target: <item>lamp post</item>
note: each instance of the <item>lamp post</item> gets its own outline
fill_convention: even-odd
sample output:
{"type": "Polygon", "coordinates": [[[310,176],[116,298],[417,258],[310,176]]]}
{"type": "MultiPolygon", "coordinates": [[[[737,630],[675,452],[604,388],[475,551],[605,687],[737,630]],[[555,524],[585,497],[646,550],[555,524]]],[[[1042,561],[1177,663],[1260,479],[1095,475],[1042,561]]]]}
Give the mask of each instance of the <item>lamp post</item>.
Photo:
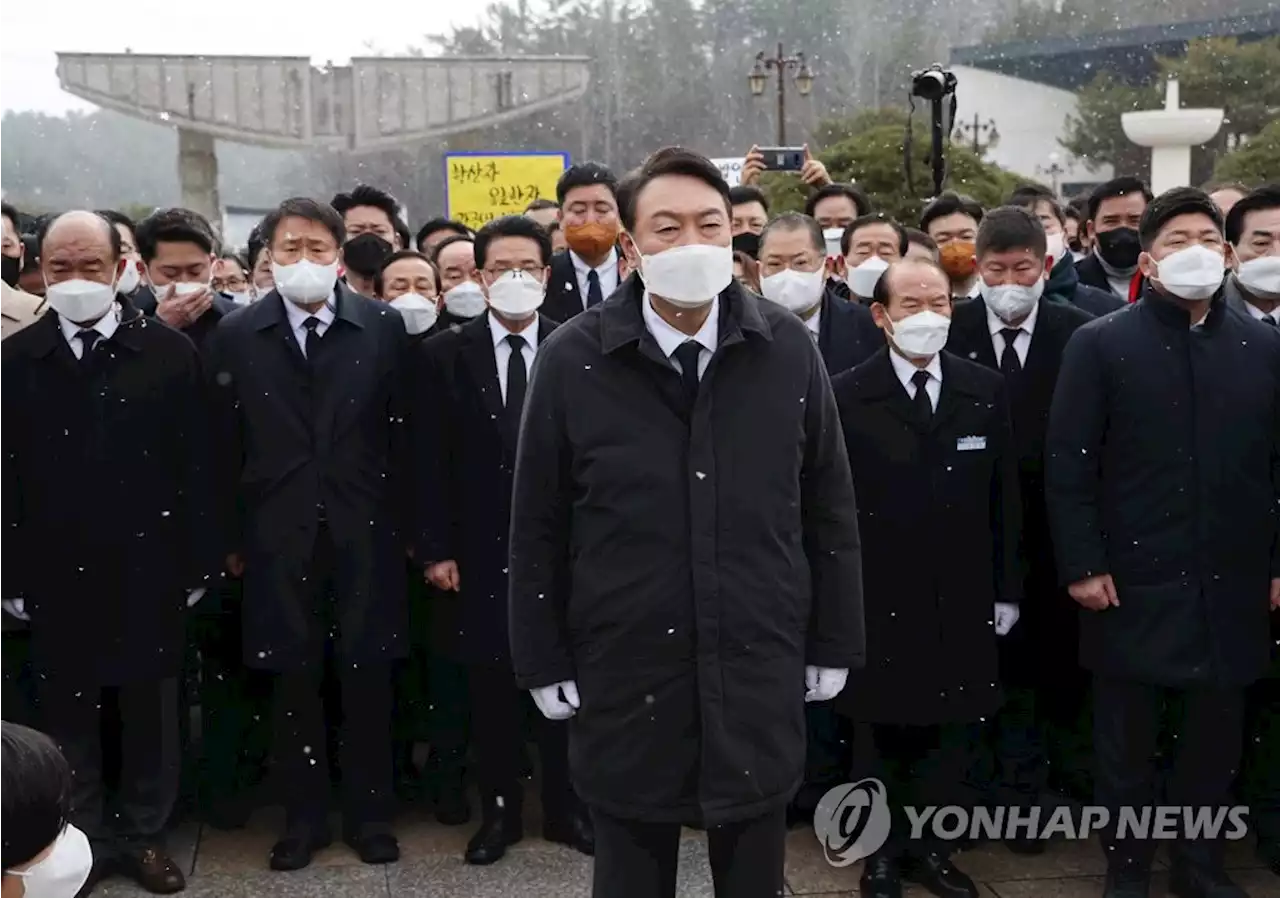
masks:
{"type": "Polygon", "coordinates": [[[775,57],[768,58],[763,51],[757,54],[754,66],[748,76],[748,82],[752,95],[758,97],[763,95],[766,89],[770,71],[777,71],[777,140],[779,146],[786,146],[785,105],[785,72],[794,70],[795,87],[801,96],[808,96],[812,90],[814,75],[808,66],[803,52],[798,52],[794,57],[787,57],[784,52],[783,43],[778,43],[775,57]]]}
{"type": "Polygon", "coordinates": [[[972,122],[963,122],[957,125],[954,136],[954,140],[961,141],[966,140],[966,135],[970,139],[974,153],[978,155],[982,155],[982,138],[985,137],[988,145],[994,144],[1000,136],[994,119],[989,119],[985,122],[982,122],[979,114],[975,113],[972,122]]]}
{"type": "Polygon", "coordinates": [[[1074,165],[1069,162],[1067,167],[1061,166],[1061,158],[1058,153],[1053,152],[1048,155],[1049,166],[1036,165],[1036,174],[1048,175],[1051,179],[1053,192],[1056,197],[1060,195],[1059,189],[1061,176],[1074,170],[1074,165]]]}

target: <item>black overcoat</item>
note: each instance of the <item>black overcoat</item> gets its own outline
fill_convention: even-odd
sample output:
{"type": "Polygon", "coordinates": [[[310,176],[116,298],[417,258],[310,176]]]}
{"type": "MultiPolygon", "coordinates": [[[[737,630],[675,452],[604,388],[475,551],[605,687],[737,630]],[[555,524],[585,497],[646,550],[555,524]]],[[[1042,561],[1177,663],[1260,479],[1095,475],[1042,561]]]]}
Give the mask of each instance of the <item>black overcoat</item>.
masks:
{"type": "MultiPolygon", "coordinates": [[[[510,511],[517,434],[508,426],[497,371],[488,312],[460,327],[436,335],[418,349],[414,413],[414,460],[420,489],[414,506],[420,526],[414,559],[424,566],[447,559],[457,562],[462,590],[433,593],[433,643],[448,656],[465,663],[502,664],[510,659],[507,620],[510,511]]],[[[557,325],[542,315],[538,323],[539,347],[557,325]]]]}
{"type": "Polygon", "coordinates": [[[61,331],[57,314],[50,310],[34,324],[3,341],[4,587],[6,597],[22,596],[31,619],[32,660],[42,672],[73,678],[88,688],[176,676],[183,666],[187,588],[216,585],[219,554],[211,517],[207,396],[197,352],[187,336],[143,317],[123,318],[112,336],[95,347],[89,371],[83,369],[61,331]]]}
{"type": "Polygon", "coordinates": [[[1268,665],[1268,581],[1280,575],[1276,512],[1280,486],[1280,333],[1229,310],[1218,295],[1202,325],[1192,329],[1188,313],[1150,289],[1137,304],[1081,327],[1068,342],[1053,402],[1046,446],[1047,499],[1060,575],[1064,585],[1108,572],[1114,579],[1120,605],[1101,612],[1081,611],[1080,659],[1085,668],[1112,676],[1171,686],[1196,684],[1243,685],[1257,678],[1268,665]]]}
{"type": "Polygon", "coordinates": [[[549,267],[547,289],[544,303],[540,311],[543,316],[562,323],[584,311],[584,301],[578,283],[576,270],[568,250],[563,250],[552,257],[549,267]]]}
{"type": "Polygon", "coordinates": [[[514,667],[521,687],[532,688],[576,678],[582,705],[571,723],[570,764],[578,796],[621,818],[712,825],[755,817],[783,806],[801,782],[805,757],[804,665],[849,668],[861,665],[863,650],[858,536],[853,490],[828,376],[808,330],[794,314],[754,297],[735,282],[720,295],[719,339],[691,413],[683,400],[680,378],[642,319],[643,287],[634,275],[609,299],[561,326],[538,352],[522,424],[513,497],[510,619],[514,667]]]}
{"type": "Polygon", "coordinates": [[[1000,701],[997,644],[993,620],[995,602],[1019,603],[1023,591],[1018,551],[1020,513],[1016,454],[1002,375],[944,352],[941,356],[942,383],[937,409],[928,425],[919,421],[911,399],[893,370],[887,348],[862,365],[836,378],[833,384],[858,495],[859,530],[862,538],[867,654],[865,669],[852,673],[844,692],[834,700],[838,711],[856,720],[911,725],[974,721],[996,709],[1000,701]]]}
{"type": "Polygon", "coordinates": [[[343,662],[372,663],[402,657],[407,645],[405,561],[410,534],[405,526],[411,489],[408,465],[406,409],[410,380],[410,340],[399,313],[388,304],[365,298],[338,284],[334,320],[326,332],[317,359],[309,363],[302,355],[277,292],[222,319],[206,350],[215,395],[222,466],[220,489],[225,500],[239,500],[225,510],[227,551],[238,551],[244,559],[244,640],[246,663],[254,667],[285,672],[321,660],[327,633],[315,610],[309,577],[323,507],[334,548],[336,645],[343,662]]]}
{"type": "Polygon", "coordinates": [[[883,335],[876,325],[868,307],[842,298],[829,288],[824,294],[821,305],[818,344],[829,374],[833,376],[858,365],[872,356],[886,344],[883,335]]]}

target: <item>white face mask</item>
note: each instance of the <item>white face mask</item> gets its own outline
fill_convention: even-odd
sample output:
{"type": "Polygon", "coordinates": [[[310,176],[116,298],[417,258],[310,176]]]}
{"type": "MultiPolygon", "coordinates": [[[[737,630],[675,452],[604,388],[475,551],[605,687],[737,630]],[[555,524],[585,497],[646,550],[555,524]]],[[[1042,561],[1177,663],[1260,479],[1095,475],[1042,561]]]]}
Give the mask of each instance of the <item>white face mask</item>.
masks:
{"type": "Polygon", "coordinates": [[[486,303],[484,295],[479,285],[471,280],[465,280],[446,292],[444,299],[446,310],[456,317],[466,319],[476,318],[486,310],[486,303]]]}
{"type": "Polygon", "coordinates": [[[910,359],[929,359],[941,351],[947,342],[951,319],[929,309],[914,314],[892,323],[893,331],[889,338],[902,355],[910,359]]]}
{"type": "Polygon", "coordinates": [[[856,296],[867,299],[872,297],[876,285],[890,264],[878,256],[871,256],[849,271],[847,279],[851,292],[856,296]]]}
{"type": "Polygon", "coordinates": [[[691,244],[671,248],[657,254],[641,256],[640,274],[648,291],[678,307],[692,309],[706,306],[731,284],[733,277],[733,256],[731,247],[702,244],[691,244]]]}
{"type": "Polygon", "coordinates": [[[1196,244],[1171,253],[1157,264],[1157,278],[1165,290],[1180,298],[1194,301],[1210,299],[1221,286],[1225,273],[1224,256],[1200,244],[1196,244]]]}
{"type": "Polygon", "coordinates": [[[828,228],[823,230],[823,236],[826,249],[826,254],[829,258],[833,258],[842,254],[841,249],[841,243],[845,228],[836,228],[828,228]]]}
{"type": "Polygon", "coordinates": [[[1066,246],[1063,234],[1060,233],[1047,235],[1047,245],[1046,254],[1048,258],[1048,264],[1053,265],[1062,259],[1066,251],[1066,246]]]}
{"type": "Polygon", "coordinates": [[[533,315],[543,303],[545,292],[543,284],[532,276],[522,271],[513,271],[502,274],[488,287],[488,303],[494,310],[506,317],[515,320],[525,319],[533,315]]]}
{"type": "Polygon", "coordinates": [[[806,312],[815,307],[822,299],[825,287],[824,270],[820,267],[816,272],[805,272],[787,269],[762,279],[761,288],[765,298],[796,314],[806,312]]]}
{"type": "Polygon", "coordinates": [[[172,288],[172,298],[176,299],[194,294],[209,288],[209,283],[177,282],[173,282],[163,286],[152,283],[151,287],[158,299],[163,298],[172,288]]]}
{"type": "Polygon", "coordinates": [[[1044,278],[1038,278],[1033,286],[1029,287],[1017,284],[988,285],[985,281],[980,281],[980,290],[985,303],[1001,321],[1008,323],[1022,319],[1029,313],[1043,294],[1045,286],[1044,278]]]}
{"type": "Polygon", "coordinates": [[[254,297],[250,292],[246,291],[240,292],[229,292],[225,294],[237,305],[248,305],[253,301],[254,297]]]}
{"type": "Polygon", "coordinates": [[[87,879],[93,863],[92,850],[85,834],[69,823],[55,841],[49,854],[39,862],[22,871],[5,871],[10,875],[22,878],[25,898],[73,898],[87,879]]]}
{"type": "Polygon", "coordinates": [[[411,335],[416,335],[426,332],[434,325],[438,317],[438,310],[435,302],[415,293],[408,293],[390,301],[389,305],[399,311],[404,319],[407,332],[411,335]]]}
{"type": "Polygon", "coordinates": [[[327,301],[333,297],[339,265],[337,260],[324,266],[303,258],[298,262],[287,265],[272,262],[272,272],[276,289],[282,297],[296,305],[308,305],[327,301]]]}
{"type": "Polygon", "coordinates": [[[1280,296],[1280,256],[1263,256],[1241,263],[1236,275],[1241,284],[1249,291],[1262,297],[1269,298],[1280,296]]]}
{"type": "Polygon", "coordinates": [[[141,278],[138,269],[138,263],[132,260],[128,260],[125,269],[118,279],[117,288],[118,292],[128,295],[133,293],[140,286],[141,278]]]}
{"type": "Polygon", "coordinates": [[[1074,262],[1079,262],[1083,260],[1089,256],[1089,254],[1083,251],[1079,252],[1072,250],[1072,257],[1074,262]]]}
{"type": "Polygon", "coordinates": [[[67,320],[77,324],[93,322],[101,318],[111,307],[116,295],[115,284],[105,284],[98,282],[79,279],[75,279],[50,285],[46,283],[46,300],[57,313],[67,320]]]}

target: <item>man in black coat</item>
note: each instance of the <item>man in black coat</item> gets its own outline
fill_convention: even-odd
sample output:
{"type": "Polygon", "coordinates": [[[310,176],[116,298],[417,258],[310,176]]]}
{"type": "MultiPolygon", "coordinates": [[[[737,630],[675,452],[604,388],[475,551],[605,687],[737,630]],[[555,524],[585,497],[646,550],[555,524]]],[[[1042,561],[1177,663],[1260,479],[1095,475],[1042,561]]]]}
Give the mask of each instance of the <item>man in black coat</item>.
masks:
{"type": "Polygon", "coordinates": [[[561,323],[601,302],[615,291],[622,280],[620,257],[616,247],[619,230],[617,177],[606,167],[594,161],[573,165],[563,173],[557,184],[557,196],[560,206],[560,225],[569,249],[555,255],[551,262],[546,301],[541,314],[561,323]]]}
{"type": "MultiPolygon", "coordinates": [[[[1152,284],[1138,304],[1080,328],[1068,343],[1053,401],[1046,445],[1047,500],[1061,579],[1082,608],[1080,660],[1093,673],[1096,801],[1113,809],[1154,805],[1147,769],[1157,746],[1161,705],[1169,692],[1180,698],[1183,712],[1176,726],[1178,752],[1162,803],[1203,808],[1223,807],[1241,755],[1245,687],[1263,675],[1269,660],[1268,604],[1280,608],[1280,553],[1275,512],[1280,486],[1280,334],[1227,308],[1221,294],[1225,252],[1221,213],[1202,191],[1178,187],[1153,200],[1142,217],[1140,271],[1152,284]]],[[[1171,887],[1179,896],[1243,896],[1222,871],[1221,843],[1190,839],[1174,843],[1171,887]]],[[[1146,895],[1154,843],[1108,834],[1108,896],[1146,895]]]]}
{"type": "Polygon", "coordinates": [[[570,763],[576,792],[592,811],[596,844],[594,894],[600,898],[674,896],[680,824],[707,827],[717,896],[776,896],[783,887],[784,808],[802,780],[804,764],[804,700],[830,700],[862,657],[859,556],[853,492],[825,367],[805,326],[792,314],[758,299],[733,282],[728,188],[713,162],[682,149],[665,149],[646,160],[622,204],[625,250],[640,270],[613,297],[562,326],[542,348],[531,382],[518,450],[512,515],[510,626],[516,676],[548,717],[570,717],[570,763]]]}
{"type": "MultiPolygon", "coordinates": [[[[1058,583],[1044,499],[1044,442],[1050,407],[1063,352],[1070,335],[1093,318],[1071,303],[1045,297],[1049,257],[1045,230],[1031,213],[1015,205],[989,211],[978,228],[976,244],[980,297],[955,305],[946,351],[1004,374],[1019,465],[1023,528],[1024,600],[1019,623],[1000,643],[1001,671],[1006,701],[994,724],[1000,805],[1034,806],[1047,782],[1046,728],[1050,720],[1067,726],[1078,717],[1087,684],[1076,672],[1077,640],[1075,607],[1058,583]]],[[[1023,837],[1009,840],[1010,848],[1020,853],[1040,853],[1044,843],[1023,837]]],[[[1066,761],[1073,771],[1088,763],[1088,758],[1066,761]]]]}
{"type": "Polygon", "coordinates": [[[1088,200],[1086,229],[1092,244],[1092,252],[1075,265],[1080,284],[1115,294],[1123,303],[1133,303],[1143,294],[1146,284],[1138,263],[1141,246],[1139,224],[1145,209],[1152,199],[1152,193],[1144,181],[1132,176],[1121,176],[1099,186],[1092,191],[1088,200]]]}
{"type": "Polygon", "coordinates": [[[203,347],[222,317],[236,310],[237,304],[212,289],[211,280],[217,240],[209,223],[198,213],[182,208],[172,208],[157,211],[139,223],[136,231],[139,253],[146,270],[147,282],[153,289],[156,300],[154,311],[144,312],[187,334],[199,348],[203,347]]]}
{"type": "Polygon", "coordinates": [[[912,794],[916,805],[972,804],[960,786],[971,763],[970,745],[981,738],[981,721],[999,706],[997,639],[1017,623],[1022,587],[1018,556],[1019,520],[1017,457],[1003,378],[985,367],[945,352],[952,303],[948,276],[936,262],[909,260],[893,264],[876,285],[871,309],[890,346],[833,383],[853,475],[859,485],[858,509],[864,549],[863,562],[868,657],[865,669],[851,674],[847,690],[835,701],[838,712],[860,723],[855,739],[854,777],[877,775],[884,783],[894,817],[890,838],[866,863],[860,885],[865,898],[900,895],[903,877],[944,896],[977,896],[973,881],[950,863],[947,844],[934,838],[910,843],[902,808],[912,794]],[[904,546],[920,549],[906,556],[904,546]]]}
{"type": "Polygon", "coordinates": [[[276,290],[223,320],[210,342],[208,363],[217,401],[219,458],[225,461],[220,490],[228,503],[228,569],[244,580],[244,651],[247,665],[275,673],[273,736],[276,774],[280,775],[287,828],[270,855],[273,870],[300,869],[330,840],[327,822],[329,783],[321,683],[326,655],[332,655],[340,684],[344,838],[368,864],[396,860],[399,849],[388,827],[392,810],[391,663],[404,656],[407,627],[404,559],[408,548],[405,403],[410,343],[400,314],[384,303],[364,298],[335,282],[343,221],[331,207],[302,198],[286,200],[264,220],[263,232],[274,267],[276,290]]]}
{"type": "MultiPolygon", "coordinates": [[[[420,352],[423,369],[414,417],[421,490],[416,509],[424,516],[415,556],[430,583],[443,592],[433,624],[447,638],[447,654],[467,665],[475,772],[482,799],[484,822],[465,850],[467,863],[490,864],[503,857],[506,847],[522,839],[522,791],[519,783],[525,698],[511,668],[507,623],[508,543],[512,481],[519,424],[530,366],[556,324],[539,314],[551,252],[549,235],[530,218],[509,215],[486,224],[476,235],[476,265],[491,308],[485,315],[429,341],[420,352]]],[[[543,836],[592,853],[590,825],[577,809],[568,773],[568,725],[562,721],[539,720],[538,735],[542,765],[543,836]]]]}
{"type": "Polygon", "coordinates": [[[3,342],[5,569],[6,599],[19,598],[30,625],[41,727],[58,741],[74,772],[72,821],[90,837],[97,863],[89,885],[116,868],[138,880],[149,892],[172,893],[185,887],[183,872],[164,852],[163,833],[177,797],[180,764],[178,682],[184,659],[184,630],[188,606],[199,600],[217,568],[217,549],[208,522],[210,506],[206,393],[196,350],[185,336],[141,317],[122,317],[114,288],[125,265],[116,229],[94,212],[73,212],[57,217],[42,235],[40,256],[50,309],[35,323],[3,342]],[[103,691],[115,692],[120,714],[120,767],[117,806],[108,814],[104,805],[103,691]]]}

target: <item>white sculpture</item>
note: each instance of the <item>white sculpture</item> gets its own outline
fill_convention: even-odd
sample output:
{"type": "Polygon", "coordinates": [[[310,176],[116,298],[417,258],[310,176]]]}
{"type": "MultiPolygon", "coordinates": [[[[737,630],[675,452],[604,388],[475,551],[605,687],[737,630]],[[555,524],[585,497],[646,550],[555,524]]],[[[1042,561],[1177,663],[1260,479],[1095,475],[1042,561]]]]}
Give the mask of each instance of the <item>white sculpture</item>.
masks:
{"type": "Polygon", "coordinates": [[[1191,148],[1202,144],[1213,138],[1221,128],[1225,110],[1208,108],[1192,109],[1180,109],[1178,80],[1171,79],[1166,83],[1165,109],[1127,113],[1122,115],[1122,126],[1127,137],[1137,145],[1152,148],[1151,189],[1157,195],[1171,188],[1191,184],[1191,148]]]}

